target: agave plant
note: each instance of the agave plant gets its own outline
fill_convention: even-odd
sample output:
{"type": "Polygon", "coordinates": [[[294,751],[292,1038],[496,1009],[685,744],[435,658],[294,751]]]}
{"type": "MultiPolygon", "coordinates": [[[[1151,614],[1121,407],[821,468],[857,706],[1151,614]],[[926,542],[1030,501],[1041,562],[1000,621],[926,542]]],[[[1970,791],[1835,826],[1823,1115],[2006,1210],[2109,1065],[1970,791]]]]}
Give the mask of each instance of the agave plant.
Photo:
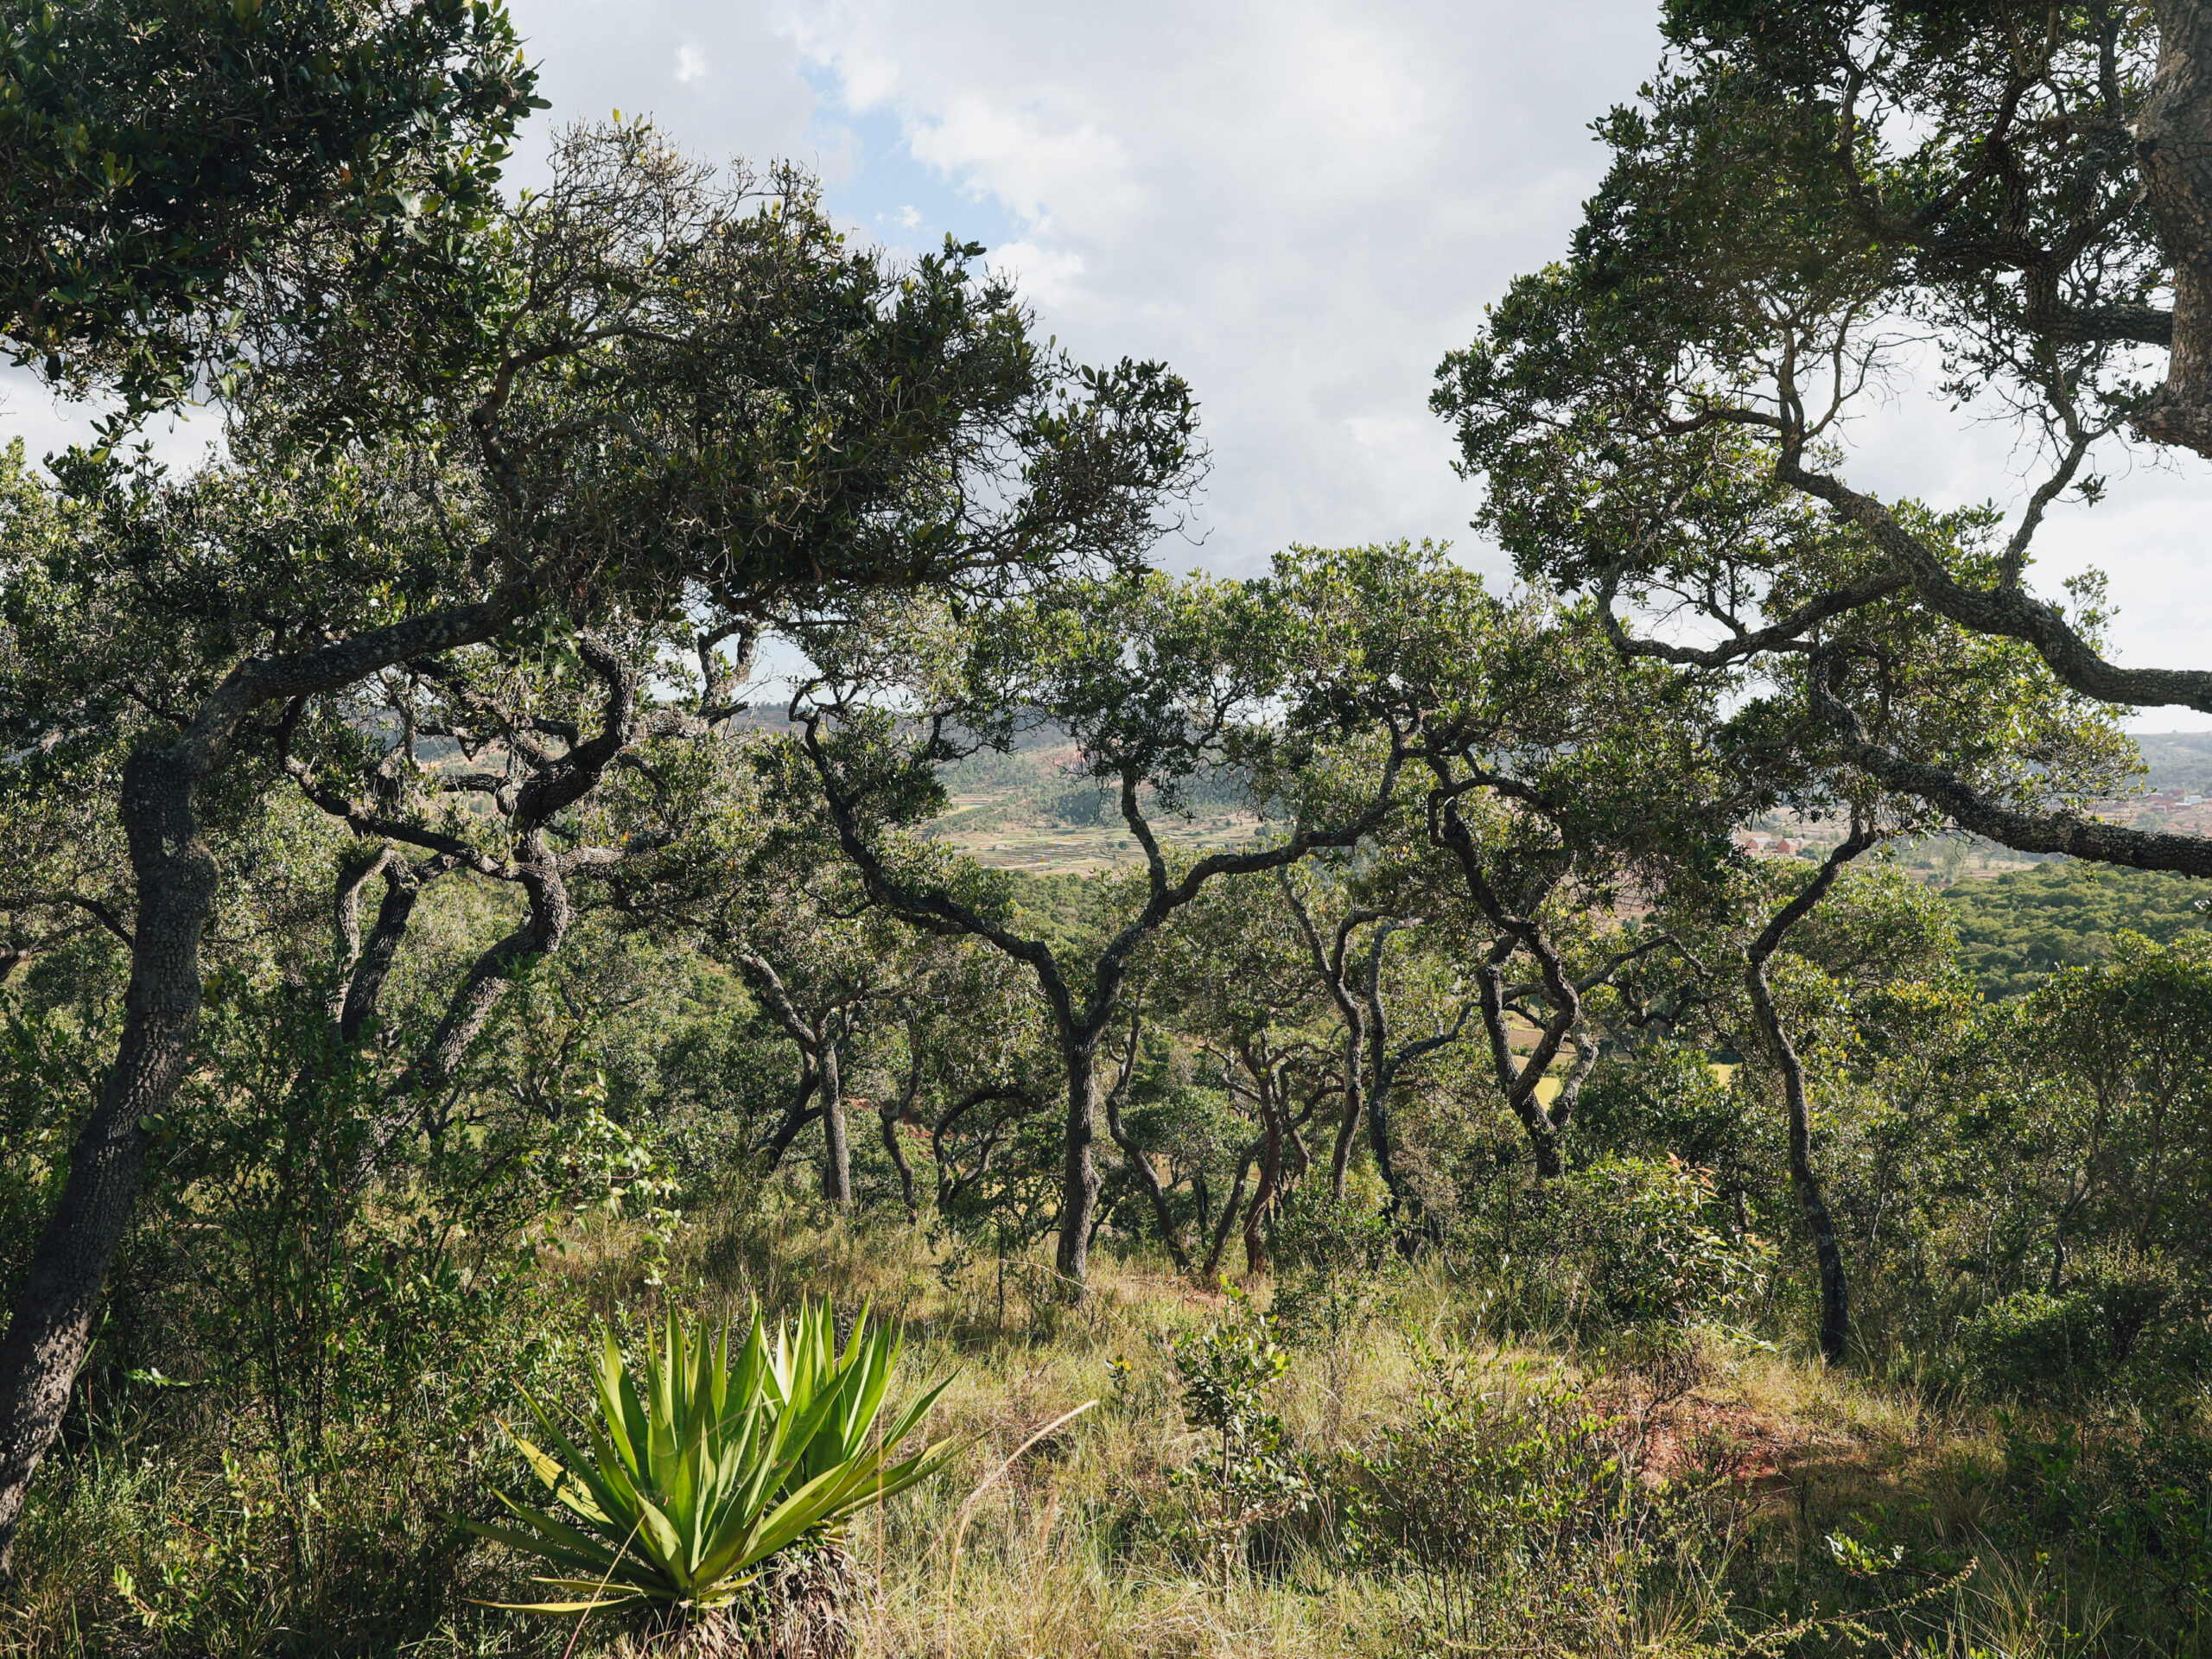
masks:
{"type": "Polygon", "coordinates": [[[668,1317],[658,1352],[646,1357],[642,1389],[608,1330],[593,1368],[598,1421],[588,1426],[588,1453],[572,1441],[545,1408],[524,1395],[553,1450],[549,1452],[506,1430],[566,1516],[500,1497],[521,1528],[462,1521],[471,1531],[539,1557],[558,1571],[537,1581],[582,1598],[512,1605],[521,1611],[567,1614],[638,1601],[696,1616],[730,1606],[776,1554],[804,1540],[832,1535],[848,1516],[936,1474],[959,1448],[944,1441],[895,1461],[892,1456],[951,1380],[941,1382],[908,1405],[880,1436],[874,1433],[902,1350],[899,1335],[860,1318],[841,1354],[830,1307],[805,1305],[790,1324],[770,1328],[756,1309],[749,1334],[732,1361],[728,1336],[668,1317]]]}

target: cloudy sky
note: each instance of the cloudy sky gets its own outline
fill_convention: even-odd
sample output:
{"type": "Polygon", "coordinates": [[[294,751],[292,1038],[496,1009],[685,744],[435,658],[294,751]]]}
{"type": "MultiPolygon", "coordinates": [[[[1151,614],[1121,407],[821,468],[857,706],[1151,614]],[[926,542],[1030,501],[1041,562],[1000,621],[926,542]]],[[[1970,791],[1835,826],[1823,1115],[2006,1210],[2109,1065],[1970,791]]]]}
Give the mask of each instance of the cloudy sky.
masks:
{"type": "MultiPolygon", "coordinates": [[[[1402,537],[1447,538],[1484,569],[1501,564],[1467,528],[1476,490],[1452,474],[1447,433],[1425,406],[1438,359],[1470,338],[1510,277],[1558,254],[1603,162],[1586,125],[1656,64],[1656,0],[1371,0],[1335,4],[1287,0],[1122,0],[1111,6],[1048,1],[510,0],[560,121],[649,113],[681,143],[707,156],[796,157],[822,173],[833,210],[876,242],[919,251],[950,234],[984,243],[1020,279],[1046,326],[1083,358],[1160,357],[1197,388],[1214,460],[1192,543],[1162,548],[1164,562],[1241,574],[1292,540],[1327,544],[1402,537]]],[[[2120,476],[2106,506],[2061,514],[2044,538],[2046,580],[2095,562],[2111,575],[2124,661],[2201,664],[2212,629],[2202,511],[2212,472],[2190,467],[2120,476]]],[[[1864,486],[1948,502],[2018,496],[2018,464],[2003,435],[1912,403],[1871,411],[1856,428],[1853,475],[1864,486]]],[[[38,442],[48,412],[19,391],[1,416],[38,442]]],[[[2168,710],[2138,722],[2145,730],[2212,722],[2168,710]]]]}

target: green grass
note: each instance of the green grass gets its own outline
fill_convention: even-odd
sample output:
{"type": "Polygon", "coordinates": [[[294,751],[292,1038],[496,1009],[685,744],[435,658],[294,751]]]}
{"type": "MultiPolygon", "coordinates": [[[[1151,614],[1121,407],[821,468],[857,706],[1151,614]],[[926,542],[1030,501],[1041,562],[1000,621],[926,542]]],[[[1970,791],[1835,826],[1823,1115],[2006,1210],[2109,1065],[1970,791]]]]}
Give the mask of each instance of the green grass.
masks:
{"type": "MultiPolygon", "coordinates": [[[[1451,1595],[1468,1596],[1475,1624],[1519,1653],[1701,1659],[1738,1654],[1936,1653],[2023,1659],[2212,1654],[2204,1630],[2183,1615],[2207,1590],[2202,1542],[2183,1515],[2145,1541],[2137,1464],[2199,1443],[2196,1409],[2149,1422],[2120,1408],[2082,1418],[2072,1440],[2060,1420],[1853,1372],[1714,1328],[1695,1335],[1693,1364],[1671,1370],[1624,1335],[1531,1329],[1503,1303],[1489,1264],[1430,1257],[1336,1334],[1297,1341],[1274,1400],[1329,1510],[1274,1525],[1225,1584],[1203,1567],[1179,1530],[1191,1490],[1169,1477],[1212,1455],[1183,1414],[1173,1341],[1221,1316],[1225,1300],[1140,1261],[1103,1257],[1094,1293],[1079,1306],[1060,1300],[1043,1258],[1012,1261],[1002,1314],[995,1260],[948,1255],[918,1230],[844,1228],[780,1200],[698,1218],[676,1242],[666,1297],[712,1316],[826,1293],[905,1322],[909,1377],[958,1373],[924,1432],[975,1442],[946,1474],[852,1524],[847,1544],[861,1571],[855,1634],[863,1656],[1413,1659],[1451,1595]],[[1441,1363],[1492,1413],[1538,1426],[1491,1453],[1541,1484],[1560,1401],[1595,1422],[1625,1476],[1583,1533],[1528,1537],[1469,1578],[1350,1551],[1341,1525],[1360,1456],[1420,1420],[1441,1363]],[[1090,1400],[1098,1402],[1023,1455],[1014,1455],[1037,1428],[1090,1400]],[[1872,1634],[1862,1645],[1837,1620],[1850,1612],[1872,1634]]],[[[0,1655],[401,1654],[431,1659],[557,1654],[573,1627],[473,1606],[524,1590],[528,1565],[499,1547],[460,1540],[432,1515],[526,1478],[490,1426],[422,1418],[380,1429],[324,1479],[311,1512],[255,1443],[251,1420],[188,1415],[121,1448],[92,1436],[58,1457],[25,1530],[19,1590],[0,1621],[0,1655]],[[118,1567],[167,1623],[149,1620],[118,1590],[118,1567]]],[[[615,1307],[641,1332],[662,1301],[626,1236],[575,1235],[539,1286],[549,1323],[575,1325],[615,1307]]],[[[620,1618],[604,1614],[582,1631],[578,1655],[634,1652],[620,1618]]],[[[1504,1489],[1443,1468],[1511,1521],[1504,1489]]]]}

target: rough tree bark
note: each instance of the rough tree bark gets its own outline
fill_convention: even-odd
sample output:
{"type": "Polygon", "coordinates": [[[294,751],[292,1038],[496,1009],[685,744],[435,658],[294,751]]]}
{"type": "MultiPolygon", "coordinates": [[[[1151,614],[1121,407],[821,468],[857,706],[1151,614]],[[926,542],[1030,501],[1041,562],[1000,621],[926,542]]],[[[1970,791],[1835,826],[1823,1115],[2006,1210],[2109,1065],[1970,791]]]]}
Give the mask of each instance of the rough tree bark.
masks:
{"type": "Polygon", "coordinates": [[[1147,1154],[1124,1127],[1119,1109],[1135,1074],[1141,1032],[1141,1017],[1133,1018],[1126,1055],[1115,1084],[1103,1098],[1109,1132],[1151,1204],[1165,1247],[1177,1268],[1187,1273],[1192,1264],[1179,1227],[1175,1224],[1166,1190],[1147,1154]]]}
{"type": "Polygon", "coordinates": [[[1263,1228],[1281,1181],[1283,1160],[1283,1114],[1280,1102],[1281,1075],[1262,1046],[1239,1045],[1238,1054],[1254,1079],[1255,1100],[1262,1116],[1259,1179],[1245,1214],[1243,1229],[1248,1274],[1259,1275],[1268,1270],[1263,1228]]]}
{"type": "MultiPolygon", "coordinates": [[[[1281,887],[1306,947],[1310,962],[1337,1007],[1342,1029],[1341,1051],[1344,1099],[1332,1142],[1330,1164],[1331,1192],[1334,1200],[1343,1200],[1352,1148],[1366,1110],[1364,1053],[1367,1043],[1366,1006],[1356,992],[1347,959],[1351,938],[1360,925],[1382,919],[1381,912],[1355,907],[1338,922],[1327,948],[1286,870],[1278,873],[1281,887]]],[[[1388,1182],[1393,1174],[1385,1166],[1384,1177],[1388,1182]]]]}
{"type": "Polygon", "coordinates": [[[2146,207],[2170,262],[2173,294],[2171,351],[2164,385],[2134,423],[2145,436],[2212,457],[2212,9],[2199,0],[2158,0],[2154,7],[2160,34],[2159,58],[2148,99],[2133,127],[2146,207]]]}
{"type": "Polygon", "coordinates": [[[851,1013],[842,1001],[833,1001],[810,1020],[798,1007],[776,969],[761,955],[747,951],[737,957],[763,996],[773,1018],[800,1051],[805,1081],[773,1143],[777,1161],[803,1124],[818,1116],[825,1125],[822,1185],[823,1196],[842,1211],[852,1205],[849,1128],[844,1108],[838,1046],[852,1030],[851,1013]],[[818,1097],[819,1104],[810,1111],[804,1109],[810,1093],[818,1097]]]}
{"type": "Polygon", "coordinates": [[[848,1124],[844,1109],[838,1048],[839,1037],[834,1016],[822,1039],[817,1065],[819,1074],[818,1090],[825,1132],[821,1185],[823,1197],[840,1210],[849,1210],[853,1201],[848,1124]]]}

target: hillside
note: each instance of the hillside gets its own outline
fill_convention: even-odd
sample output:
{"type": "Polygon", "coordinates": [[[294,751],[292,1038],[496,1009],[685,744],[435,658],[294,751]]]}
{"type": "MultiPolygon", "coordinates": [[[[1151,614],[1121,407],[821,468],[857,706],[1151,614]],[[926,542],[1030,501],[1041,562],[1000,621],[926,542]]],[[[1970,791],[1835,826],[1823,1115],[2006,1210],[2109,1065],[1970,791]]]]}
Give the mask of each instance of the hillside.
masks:
{"type": "MultiPolygon", "coordinates": [[[[1089,873],[1141,857],[1137,843],[1121,822],[1115,802],[1097,784],[1077,771],[1075,746],[1055,732],[1030,733],[1011,753],[983,752],[944,767],[939,775],[950,799],[934,828],[937,836],[986,866],[1045,873],[1089,873]]],[[[1204,851],[1243,843],[1256,831],[1260,819],[1243,804],[1234,779],[1199,779],[1187,787],[1179,814],[1164,813],[1147,798],[1156,830],[1164,841],[1204,851]]]]}
{"type": "Polygon", "coordinates": [[[2212,732],[2140,734],[2136,740],[2147,769],[2145,782],[2154,790],[2177,790],[2212,794],[2212,732]]]}
{"type": "Polygon", "coordinates": [[[1985,995],[1995,999],[2024,993],[2056,968],[2086,964],[2106,956],[2113,932],[2129,928],[2164,944],[2212,925],[2212,884],[2182,876],[2111,869],[2073,861],[2053,861],[1953,885],[1944,891],[1960,933],[1965,960],[1985,995]]]}

